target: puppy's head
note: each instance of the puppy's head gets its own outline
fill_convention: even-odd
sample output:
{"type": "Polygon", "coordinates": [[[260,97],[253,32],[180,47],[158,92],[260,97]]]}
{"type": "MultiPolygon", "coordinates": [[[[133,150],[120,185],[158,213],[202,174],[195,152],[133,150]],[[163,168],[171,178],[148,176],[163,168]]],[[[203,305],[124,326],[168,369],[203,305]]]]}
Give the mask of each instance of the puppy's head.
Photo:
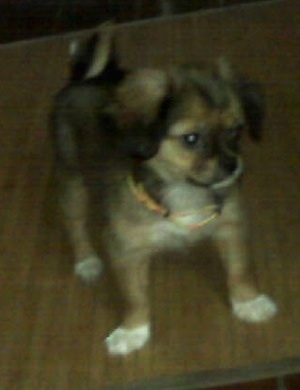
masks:
{"type": "Polygon", "coordinates": [[[240,149],[240,141],[243,133],[247,131],[251,138],[256,139],[260,138],[264,111],[262,94],[258,86],[248,81],[234,78],[228,66],[223,64],[215,68],[210,69],[193,66],[187,66],[171,71],[143,70],[132,73],[120,87],[118,91],[120,128],[125,129],[125,143],[129,153],[145,160],[157,170],[164,174],[175,178],[184,177],[192,180],[200,184],[209,185],[219,182],[231,175],[238,169],[240,149]]]}

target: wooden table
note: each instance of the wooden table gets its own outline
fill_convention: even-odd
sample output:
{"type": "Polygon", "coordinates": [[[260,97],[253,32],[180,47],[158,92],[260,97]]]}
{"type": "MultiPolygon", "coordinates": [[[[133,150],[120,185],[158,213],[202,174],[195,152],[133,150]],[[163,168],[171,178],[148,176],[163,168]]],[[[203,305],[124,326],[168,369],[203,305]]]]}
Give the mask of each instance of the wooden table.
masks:
{"type": "Polygon", "coordinates": [[[0,47],[1,106],[0,155],[0,263],[1,274],[0,295],[0,389],[44,390],[61,389],[189,389],[247,381],[300,372],[300,292],[299,233],[300,176],[299,172],[300,52],[299,48],[300,4],[297,0],[277,1],[216,12],[196,13],[183,17],[118,26],[117,32],[122,62],[128,66],[162,66],[178,63],[217,59],[224,55],[241,71],[264,84],[268,101],[268,112],[264,139],[258,146],[245,139],[245,151],[248,174],[244,179],[243,189],[251,230],[250,244],[256,279],[263,290],[275,299],[279,307],[279,314],[272,322],[258,326],[243,324],[231,316],[224,290],[224,280],[218,257],[213,248],[203,246],[186,254],[185,258],[165,256],[155,259],[153,266],[151,292],[153,311],[153,340],[145,349],[125,359],[108,357],[102,341],[118,322],[118,300],[107,273],[95,288],[84,287],[73,275],[71,251],[57,213],[53,175],[53,161],[46,129],[47,115],[52,96],[66,81],[68,60],[67,47],[72,37],[65,36],[0,47]]]}

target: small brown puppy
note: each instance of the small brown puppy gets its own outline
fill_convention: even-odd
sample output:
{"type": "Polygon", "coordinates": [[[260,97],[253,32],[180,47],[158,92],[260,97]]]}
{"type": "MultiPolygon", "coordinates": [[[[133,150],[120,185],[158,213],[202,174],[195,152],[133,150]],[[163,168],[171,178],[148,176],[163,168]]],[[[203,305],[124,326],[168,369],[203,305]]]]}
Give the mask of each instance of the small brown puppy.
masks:
{"type": "Polygon", "coordinates": [[[248,272],[244,222],[239,202],[238,183],[243,170],[243,161],[240,155],[239,146],[242,133],[247,130],[252,138],[259,139],[263,117],[263,103],[260,91],[256,84],[234,77],[228,65],[224,64],[209,68],[189,65],[168,70],[142,69],[129,72],[120,68],[112,49],[111,38],[112,28],[105,26],[99,40],[96,35],[86,43],[72,46],[72,80],[56,97],[51,116],[51,125],[61,181],[61,202],[76,258],[75,272],[85,281],[92,281],[101,274],[102,264],[92,245],[89,231],[92,220],[102,221],[105,238],[105,253],[114,271],[126,304],[124,321],[105,341],[110,354],[127,354],[142,347],[150,337],[149,306],[147,291],[149,260],[154,253],[165,248],[182,248],[203,238],[214,240],[226,269],[230,301],[235,315],[244,321],[255,322],[267,320],[275,314],[277,308],[270,298],[259,293],[248,272]]]}

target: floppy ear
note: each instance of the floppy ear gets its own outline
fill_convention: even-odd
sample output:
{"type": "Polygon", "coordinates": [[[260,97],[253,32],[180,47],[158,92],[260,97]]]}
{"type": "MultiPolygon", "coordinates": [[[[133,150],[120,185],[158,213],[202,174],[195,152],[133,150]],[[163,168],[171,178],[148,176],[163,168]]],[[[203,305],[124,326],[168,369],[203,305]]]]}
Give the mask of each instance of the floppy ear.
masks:
{"type": "Polygon", "coordinates": [[[167,93],[169,88],[168,78],[165,71],[153,69],[140,69],[128,75],[117,90],[117,100],[119,107],[119,112],[121,124],[130,126],[136,121],[146,124],[151,122],[158,112],[160,104],[167,93]]]}
{"type": "Polygon", "coordinates": [[[263,124],[264,119],[265,115],[265,97],[261,85],[257,83],[245,80],[240,80],[238,84],[238,90],[242,103],[243,108],[249,131],[250,137],[254,140],[260,140],[262,136],[263,124]]]}
{"type": "Polygon", "coordinates": [[[217,63],[218,67],[218,73],[221,78],[231,84],[235,85],[239,96],[241,100],[245,116],[249,131],[249,134],[252,139],[257,140],[261,139],[263,126],[263,122],[265,114],[265,97],[261,85],[258,83],[250,81],[242,77],[236,77],[233,69],[225,58],[220,58],[217,63]]]}
{"type": "Polygon", "coordinates": [[[167,75],[163,70],[147,69],[143,69],[133,72],[127,76],[118,88],[116,97],[117,103],[117,116],[118,126],[121,132],[122,143],[124,143],[125,151],[132,156],[147,159],[156,154],[161,140],[164,135],[163,119],[165,111],[165,103],[169,88],[169,84],[167,75]]]}

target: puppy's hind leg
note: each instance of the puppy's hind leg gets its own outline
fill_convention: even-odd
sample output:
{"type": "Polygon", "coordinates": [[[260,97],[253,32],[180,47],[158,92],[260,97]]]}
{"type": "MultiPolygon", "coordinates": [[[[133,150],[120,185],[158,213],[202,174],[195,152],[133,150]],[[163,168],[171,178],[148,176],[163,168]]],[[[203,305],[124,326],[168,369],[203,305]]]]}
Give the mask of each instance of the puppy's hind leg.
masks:
{"type": "Polygon", "coordinates": [[[82,179],[79,175],[73,175],[64,180],[61,197],[61,203],[64,213],[66,226],[71,242],[74,251],[76,264],[75,265],[75,274],[79,276],[84,282],[93,282],[100,276],[102,269],[102,263],[100,259],[96,254],[91,243],[87,227],[87,211],[88,195],[82,179]]]}

